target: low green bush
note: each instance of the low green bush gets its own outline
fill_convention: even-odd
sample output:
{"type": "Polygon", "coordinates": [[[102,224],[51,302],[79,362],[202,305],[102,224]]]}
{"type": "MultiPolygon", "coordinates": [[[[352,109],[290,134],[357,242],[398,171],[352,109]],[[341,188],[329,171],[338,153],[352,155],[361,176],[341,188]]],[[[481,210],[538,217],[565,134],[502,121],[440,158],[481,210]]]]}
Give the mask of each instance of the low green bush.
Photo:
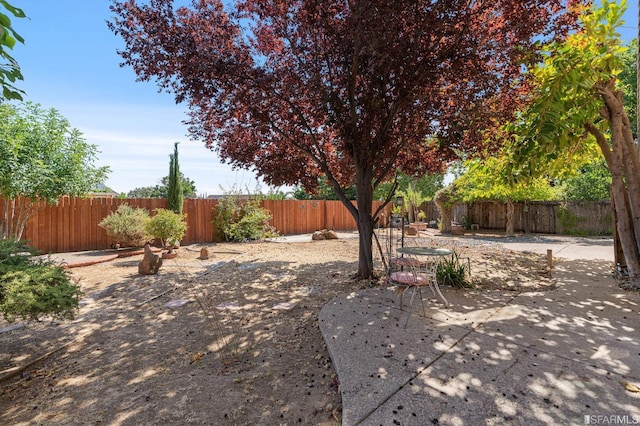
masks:
{"type": "Polygon", "coordinates": [[[226,241],[238,241],[257,240],[277,236],[277,232],[269,224],[271,217],[270,213],[260,206],[260,202],[256,199],[242,200],[238,196],[231,195],[220,199],[214,213],[213,223],[216,228],[219,235],[226,241]]]}
{"type": "Polygon", "coordinates": [[[79,298],[82,293],[79,287],[72,282],[67,272],[59,266],[55,265],[50,259],[34,256],[36,252],[33,248],[12,240],[1,240],[0,245],[0,311],[7,322],[12,322],[19,318],[27,320],[39,320],[41,316],[50,316],[54,319],[72,319],[78,307],[79,298]]]}
{"type": "Polygon", "coordinates": [[[148,211],[141,208],[134,208],[127,204],[121,204],[115,212],[104,218],[99,224],[115,242],[117,244],[123,247],[141,247],[154,238],[146,231],[146,226],[150,219],[148,211]]]}
{"type": "Polygon", "coordinates": [[[187,228],[186,219],[186,214],[179,214],[167,209],[156,209],[155,214],[146,224],[146,232],[153,237],[161,240],[163,247],[168,248],[172,247],[178,243],[184,236],[187,228]]]}

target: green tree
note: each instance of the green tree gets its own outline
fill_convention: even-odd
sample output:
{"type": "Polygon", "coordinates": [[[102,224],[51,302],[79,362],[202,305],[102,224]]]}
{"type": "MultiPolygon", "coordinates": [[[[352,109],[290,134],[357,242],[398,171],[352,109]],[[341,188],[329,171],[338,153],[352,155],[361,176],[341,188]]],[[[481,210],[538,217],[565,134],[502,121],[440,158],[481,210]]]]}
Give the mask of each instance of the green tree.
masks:
{"type": "Polygon", "coordinates": [[[374,199],[383,201],[392,190],[396,193],[407,191],[410,185],[413,185],[415,191],[419,192],[419,194],[427,200],[431,200],[437,191],[444,187],[444,174],[436,173],[428,173],[421,177],[417,178],[399,172],[393,180],[381,183],[374,192],[374,199]],[[393,188],[395,184],[395,189],[393,188]]]}
{"type": "Polygon", "coordinates": [[[174,145],[174,152],[170,156],[170,166],[168,178],[167,193],[167,205],[169,210],[181,216],[183,209],[183,198],[182,183],[180,178],[180,174],[178,156],[178,141],[174,145]]]}
{"type": "MultiPolygon", "coordinates": [[[[182,172],[179,172],[180,180],[182,187],[183,198],[197,198],[197,192],[195,182],[182,174],[182,172]]],[[[151,198],[167,198],[169,181],[169,176],[166,176],[161,179],[161,183],[154,188],[163,196],[153,197],[151,198]]]]}
{"type": "Polygon", "coordinates": [[[382,183],[374,190],[374,199],[380,200],[384,200],[390,195],[401,196],[405,198],[410,220],[414,221],[418,220],[419,207],[426,201],[433,199],[437,191],[444,187],[444,175],[439,173],[428,173],[421,177],[417,178],[398,172],[393,180],[382,183]]]}
{"type": "Polygon", "coordinates": [[[621,71],[619,75],[619,82],[620,88],[624,95],[624,106],[631,124],[633,134],[637,136],[637,81],[636,72],[637,65],[638,39],[632,39],[628,46],[628,49],[621,54],[621,71]]]}
{"type": "Polygon", "coordinates": [[[319,176],[325,176],[355,221],[360,232],[358,278],[365,279],[373,277],[373,224],[384,203],[373,210],[373,189],[394,175],[398,167],[417,176],[442,169],[457,150],[482,151],[483,130],[510,119],[527,88],[518,84],[546,40],[563,37],[574,20],[564,0],[504,1],[417,0],[405,1],[276,1],[250,0],[227,2],[216,0],[193,1],[187,7],[170,0],[136,1],[112,0],[110,28],[124,40],[123,64],[132,67],[140,81],[156,81],[161,89],[174,93],[177,102],[187,103],[190,111],[190,132],[235,167],[253,170],[271,186],[300,184],[313,193],[319,176]],[[357,203],[352,203],[343,189],[356,185],[357,203]]]}
{"type": "MultiPolygon", "coordinates": [[[[5,12],[0,12],[0,86],[1,84],[4,99],[9,100],[22,100],[24,92],[13,85],[18,80],[24,80],[18,62],[7,52],[15,47],[16,42],[24,43],[24,39],[13,29],[10,18],[5,12]]],[[[25,14],[22,10],[11,5],[5,0],[0,0],[0,5],[9,13],[17,18],[24,18],[25,14]]]]}
{"type": "MultiPolygon", "coordinates": [[[[307,192],[301,187],[297,187],[294,193],[294,198],[299,199],[331,200],[338,200],[340,199],[335,190],[326,177],[321,177],[317,179],[318,183],[315,192],[307,192]]],[[[349,187],[341,188],[348,200],[355,200],[356,193],[355,186],[353,185],[349,187]]]]}
{"type": "Polygon", "coordinates": [[[127,198],[162,198],[154,196],[159,186],[157,185],[155,186],[139,187],[132,190],[127,193],[127,198]]]}
{"type": "Polygon", "coordinates": [[[506,233],[509,237],[514,235],[514,202],[523,201],[538,201],[559,199],[559,190],[552,186],[549,178],[542,176],[533,176],[526,179],[515,180],[506,178],[505,172],[509,168],[505,165],[511,161],[510,155],[503,155],[486,158],[482,160],[471,160],[466,163],[466,172],[454,181],[456,200],[466,202],[472,202],[478,200],[489,200],[504,203],[506,211],[506,233]]]}
{"type": "Polygon", "coordinates": [[[295,198],[293,191],[286,192],[281,189],[275,188],[270,186],[267,194],[263,195],[262,199],[273,200],[284,200],[291,199],[295,198]]]}
{"type": "Polygon", "coordinates": [[[610,200],[610,189],[612,181],[611,175],[603,159],[585,164],[581,167],[576,175],[565,178],[561,183],[560,190],[561,188],[562,198],[569,200],[591,201],[610,200]]]}
{"type": "Polygon", "coordinates": [[[523,122],[527,128],[527,136],[521,140],[518,159],[520,163],[529,162],[531,158],[543,155],[553,158],[561,154],[587,150],[593,145],[598,147],[612,175],[612,198],[616,216],[616,225],[625,262],[632,285],[640,288],[640,172],[640,157],[634,140],[631,121],[626,111],[619,77],[623,66],[623,57],[628,48],[622,44],[616,28],[623,24],[622,16],[626,7],[626,0],[619,3],[603,0],[602,5],[583,10],[581,17],[581,31],[571,34],[566,41],[549,44],[544,62],[534,72],[537,82],[532,104],[526,113],[523,122]]]}
{"type": "Polygon", "coordinates": [[[297,200],[308,200],[312,199],[312,195],[305,190],[302,186],[296,186],[293,193],[293,198],[297,200]]]}
{"type": "Polygon", "coordinates": [[[0,233],[1,237],[20,240],[28,217],[41,205],[40,201],[56,204],[61,195],[81,196],[92,190],[96,185],[105,182],[109,167],[95,167],[98,152],[96,146],[86,142],[80,131],[71,127],[68,121],[54,109],[44,110],[37,104],[10,105],[5,103],[0,105],[0,195],[5,200],[0,233]]]}
{"type": "MultiPolygon", "coordinates": [[[[168,198],[168,188],[169,176],[167,175],[161,179],[159,185],[135,188],[127,193],[128,198],[168,198]]],[[[185,176],[180,171],[180,178],[182,185],[183,198],[197,198],[197,190],[195,185],[195,181],[185,176]]]]}

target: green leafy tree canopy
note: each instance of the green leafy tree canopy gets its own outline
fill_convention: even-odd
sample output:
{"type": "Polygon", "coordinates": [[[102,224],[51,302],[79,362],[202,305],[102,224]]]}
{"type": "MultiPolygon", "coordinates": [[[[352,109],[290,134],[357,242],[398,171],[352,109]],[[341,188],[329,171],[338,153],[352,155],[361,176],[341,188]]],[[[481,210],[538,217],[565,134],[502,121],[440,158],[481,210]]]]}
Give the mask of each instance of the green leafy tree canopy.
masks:
{"type": "Polygon", "coordinates": [[[576,175],[567,178],[562,181],[561,188],[563,198],[569,200],[591,201],[610,200],[610,189],[612,182],[611,174],[606,165],[603,159],[585,164],[581,167],[576,175]]]}
{"type": "MultiPolygon", "coordinates": [[[[161,180],[159,185],[135,188],[127,193],[128,198],[168,198],[168,188],[169,176],[165,176],[161,180]]],[[[180,171],[180,179],[182,183],[182,189],[184,198],[197,198],[197,191],[195,181],[185,176],[180,171]]]]}
{"type": "MultiPolygon", "coordinates": [[[[24,39],[13,29],[10,17],[7,13],[0,11],[0,84],[2,88],[2,96],[7,100],[23,100],[24,91],[17,88],[14,84],[17,80],[24,80],[18,62],[7,52],[15,47],[16,42],[24,43],[24,39]]],[[[7,12],[17,18],[24,18],[25,14],[22,9],[13,6],[5,0],[0,0],[0,5],[7,12]]]]}
{"type": "Polygon", "coordinates": [[[455,181],[456,191],[456,196],[460,201],[471,202],[476,200],[515,201],[537,201],[559,199],[559,189],[550,184],[550,180],[543,176],[532,177],[526,180],[510,181],[503,178],[500,171],[506,169],[505,161],[509,161],[508,157],[490,157],[483,160],[471,160],[466,163],[467,171],[455,181]]]}
{"type": "Polygon", "coordinates": [[[70,123],[54,109],[45,110],[39,104],[27,103],[19,105],[0,104],[0,133],[3,137],[0,141],[0,196],[5,199],[2,223],[2,236],[20,240],[27,219],[37,206],[38,199],[55,204],[61,195],[82,196],[106,180],[110,167],[99,167],[95,165],[98,151],[95,145],[87,143],[80,131],[71,127],[70,123]]]}

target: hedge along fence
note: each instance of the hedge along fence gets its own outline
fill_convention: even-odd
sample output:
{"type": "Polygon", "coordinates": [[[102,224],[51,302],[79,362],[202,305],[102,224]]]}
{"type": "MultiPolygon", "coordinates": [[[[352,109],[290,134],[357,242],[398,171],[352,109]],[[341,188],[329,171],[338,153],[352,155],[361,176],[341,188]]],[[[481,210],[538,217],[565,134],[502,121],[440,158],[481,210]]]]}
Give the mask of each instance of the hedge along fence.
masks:
{"type": "MultiPolygon", "coordinates": [[[[167,208],[167,199],[78,198],[77,197],[60,197],[58,205],[47,205],[43,201],[39,208],[28,221],[22,238],[43,252],[50,253],[108,249],[114,243],[103,228],[98,226],[101,220],[116,210],[122,204],[128,204],[133,207],[144,208],[151,212],[158,208],[167,208]]],[[[272,214],[271,224],[281,234],[297,234],[313,232],[322,229],[344,230],[357,230],[356,222],[341,201],[325,200],[264,200],[261,205],[272,214]]],[[[216,230],[211,222],[217,201],[213,199],[184,199],[183,211],[187,214],[187,228],[185,236],[182,240],[182,245],[216,242],[216,230]]],[[[5,201],[0,199],[0,209],[5,201]]],[[[374,203],[374,209],[381,203],[374,203]]]]}
{"type": "MultiPolygon", "coordinates": [[[[556,234],[591,235],[611,235],[613,227],[610,201],[582,202],[575,201],[557,202],[538,202],[514,203],[514,227],[516,231],[523,232],[556,234]]],[[[504,202],[478,201],[473,203],[460,203],[455,205],[453,211],[453,221],[462,224],[478,224],[479,228],[486,229],[504,230],[506,226],[506,209],[504,202]]],[[[434,214],[431,203],[427,203],[422,206],[430,220],[434,214]]]]}

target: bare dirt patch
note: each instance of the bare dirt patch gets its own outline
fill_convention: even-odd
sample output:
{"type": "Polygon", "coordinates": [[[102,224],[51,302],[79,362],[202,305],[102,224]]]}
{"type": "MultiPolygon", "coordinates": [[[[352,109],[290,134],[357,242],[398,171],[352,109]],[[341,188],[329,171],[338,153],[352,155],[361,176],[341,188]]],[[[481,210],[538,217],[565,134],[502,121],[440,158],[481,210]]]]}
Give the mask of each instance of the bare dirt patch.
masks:
{"type": "MultiPolygon", "coordinates": [[[[357,269],[357,238],[326,241],[278,243],[271,242],[208,245],[212,258],[199,261],[200,246],[182,247],[176,260],[166,260],[157,276],[138,276],[137,268],[141,255],[69,270],[86,293],[75,321],[55,324],[44,322],[0,333],[0,373],[28,365],[24,371],[0,382],[0,424],[132,424],[247,424],[256,425],[301,424],[325,425],[336,424],[342,416],[339,384],[318,326],[317,316],[321,308],[335,297],[373,285],[385,285],[384,280],[376,283],[355,281],[350,277],[357,269]],[[51,355],[30,365],[35,359],[46,354],[51,355]]],[[[478,244],[470,240],[458,240],[455,247],[461,256],[470,258],[475,286],[512,291],[530,291],[553,288],[553,280],[545,274],[545,259],[538,255],[506,251],[496,244],[478,244]]],[[[430,236],[422,243],[451,245],[450,240],[430,236]]],[[[376,266],[382,265],[376,251],[376,266]]]]}

